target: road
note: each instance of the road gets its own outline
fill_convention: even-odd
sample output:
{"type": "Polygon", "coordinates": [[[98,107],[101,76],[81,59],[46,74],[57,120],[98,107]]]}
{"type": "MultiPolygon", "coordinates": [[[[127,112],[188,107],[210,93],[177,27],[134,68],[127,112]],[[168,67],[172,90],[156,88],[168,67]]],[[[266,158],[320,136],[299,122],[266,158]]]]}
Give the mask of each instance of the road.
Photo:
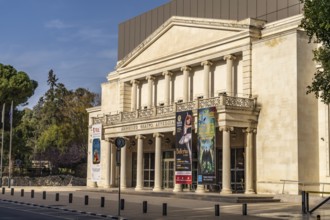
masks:
{"type": "Polygon", "coordinates": [[[105,219],[101,216],[94,216],[87,213],[80,213],[76,212],[68,211],[61,209],[50,208],[43,206],[34,205],[30,205],[5,201],[0,201],[0,214],[1,212],[0,219],[3,220],[8,220],[13,219],[18,220],[22,219],[23,220],[45,220],[43,219],[52,220],[57,220],[62,219],[71,220],[69,219],[76,220],[88,220],[105,219]]]}

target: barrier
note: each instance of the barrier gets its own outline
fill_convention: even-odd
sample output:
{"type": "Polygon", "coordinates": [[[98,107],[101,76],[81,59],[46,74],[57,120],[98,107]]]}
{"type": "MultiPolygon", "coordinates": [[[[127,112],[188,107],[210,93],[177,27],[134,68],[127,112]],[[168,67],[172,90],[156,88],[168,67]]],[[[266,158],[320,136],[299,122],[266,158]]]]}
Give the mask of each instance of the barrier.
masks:
{"type": "Polygon", "coordinates": [[[24,197],[24,189],[21,189],[21,197],[24,197]]]}
{"type": "Polygon", "coordinates": [[[55,197],[55,201],[59,201],[59,193],[56,193],[55,197]]]}
{"type": "Polygon", "coordinates": [[[88,205],[88,199],[89,199],[88,195],[85,195],[85,197],[84,204],[87,205],[88,205]]]}
{"type": "Polygon", "coordinates": [[[220,208],[219,204],[216,204],[215,207],[215,216],[220,216],[220,208]]]}
{"type": "Polygon", "coordinates": [[[242,205],[242,213],[244,216],[247,215],[247,205],[248,204],[244,203],[242,205]]]}
{"type": "Polygon", "coordinates": [[[46,191],[43,191],[43,199],[46,200],[46,191]]]}
{"type": "Polygon", "coordinates": [[[5,187],[2,187],[2,194],[5,194],[5,187]]]}
{"type": "Polygon", "coordinates": [[[147,201],[143,201],[143,213],[147,213],[147,201]]]}
{"type": "Polygon", "coordinates": [[[99,206],[104,207],[105,202],[105,198],[103,197],[101,197],[101,205],[99,206]]]}
{"type": "Polygon", "coordinates": [[[167,203],[163,203],[163,213],[162,211],[163,216],[167,216],[167,203]]]}
{"type": "Polygon", "coordinates": [[[31,198],[34,198],[34,190],[31,190],[31,198]]]}
{"type": "Polygon", "coordinates": [[[73,199],[73,194],[71,193],[69,193],[69,203],[72,203],[73,199]]]}
{"type": "Polygon", "coordinates": [[[122,199],[120,201],[120,209],[123,210],[124,210],[125,205],[125,201],[126,200],[122,199]]]}
{"type": "Polygon", "coordinates": [[[14,193],[14,188],[11,188],[11,194],[13,197],[14,193]]]}

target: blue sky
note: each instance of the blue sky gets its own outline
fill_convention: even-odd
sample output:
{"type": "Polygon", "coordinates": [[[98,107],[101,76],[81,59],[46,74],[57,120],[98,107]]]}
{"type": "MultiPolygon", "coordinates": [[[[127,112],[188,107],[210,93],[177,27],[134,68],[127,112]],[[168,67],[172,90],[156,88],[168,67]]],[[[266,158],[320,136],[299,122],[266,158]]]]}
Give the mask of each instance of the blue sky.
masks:
{"type": "Polygon", "coordinates": [[[100,93],[100,84],[106,81],[106,74],[113,70],[117,61],[118,25],[122,22],[149,10],[169,2],[171,0],[0,0],[0,25],[1,29],[0,40],[0,63],[12,66],[19,71],[24,71],[34,80],[38,81],[39,85],[34,95],[29,101],[28,107],[32,108],[48,88],[47,83],[48,70],[53,69],[60,82],[65,84],[68,89],[74,89],[82,87],[94,92],[100,93]]]}

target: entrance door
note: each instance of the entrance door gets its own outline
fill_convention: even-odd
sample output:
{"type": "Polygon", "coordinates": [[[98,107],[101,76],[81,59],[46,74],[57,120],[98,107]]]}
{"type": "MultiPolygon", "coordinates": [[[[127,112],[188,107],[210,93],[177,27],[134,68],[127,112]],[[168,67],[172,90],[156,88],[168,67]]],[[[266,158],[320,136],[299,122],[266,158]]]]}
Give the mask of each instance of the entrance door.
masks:
{"type": "Polygon", "coordinates": [[[163,184],[163,188],[165,189],[169,189],[174,187],[174,159],[164,159],[162,165],[162,169],[163,175],[162,173],[163,184]]]}
{"type": "Polygon", "coordinates": [[[154,183],[155,161],[155,153],[144,153],[143,161],[143,165],[144,183],[144,187],[154,187],[154,183]]]}
{"type": "MultiPolygon", "coordinates": [[[[244,153],[244,148],[231,148],[231,187],[233,192],[236,193],[243,193],[245,189],[244,181],[245,175],[244,153]]],[[[217,178],[220,189],[221,191],[222,185],[222,149],[219,149],[218,152],[218,173],[217,178]]]]}

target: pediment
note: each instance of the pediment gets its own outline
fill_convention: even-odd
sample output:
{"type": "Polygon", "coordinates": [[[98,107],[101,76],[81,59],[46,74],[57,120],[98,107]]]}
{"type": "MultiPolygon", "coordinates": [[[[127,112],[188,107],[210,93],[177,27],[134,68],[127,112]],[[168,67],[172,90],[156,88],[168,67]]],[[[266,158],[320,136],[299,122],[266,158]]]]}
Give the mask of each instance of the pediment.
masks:
{"type": "Polygon", "coordinates": [[[144,64],[156,60],[160,60],[163,58],[169,57],[190,51],[202,46],[228,38],[241,32],[249,29],[251,23],[246,21],[242,22],[224,20],[210,19],[204,19],[180,17],[172,17],[159,28],[143,42],[122,60],[118,63],[117,68],[130,67],[144,64]]]}

